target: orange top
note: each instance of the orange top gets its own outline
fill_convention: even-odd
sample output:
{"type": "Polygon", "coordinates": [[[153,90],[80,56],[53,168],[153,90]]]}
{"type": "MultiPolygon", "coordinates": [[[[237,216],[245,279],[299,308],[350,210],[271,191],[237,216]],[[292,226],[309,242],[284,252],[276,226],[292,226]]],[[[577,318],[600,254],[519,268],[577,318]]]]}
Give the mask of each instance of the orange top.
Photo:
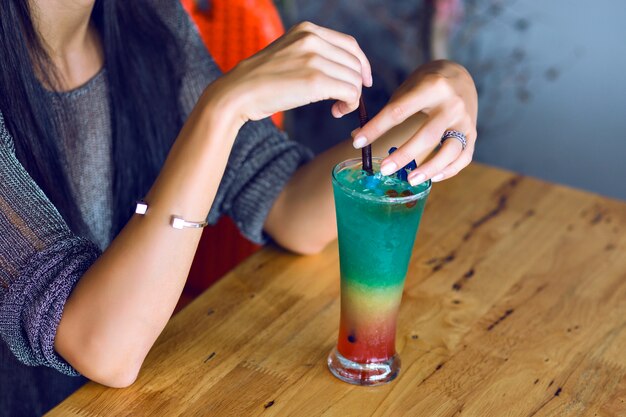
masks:
{"type": "MultiPolygon", "coordinates": [[[[181,0],[184,7],[198,27],[201,38],[222,71],[226,72],[233,68],[238,62],[258,52],[284,33],[284,28],[277,10],[271,0],[210,0],[208,9],[201,7],[196,0],[181,0]]],[[[283,119],[282,114],[276,114],[271,118],[280,128],[283,119]]]]}

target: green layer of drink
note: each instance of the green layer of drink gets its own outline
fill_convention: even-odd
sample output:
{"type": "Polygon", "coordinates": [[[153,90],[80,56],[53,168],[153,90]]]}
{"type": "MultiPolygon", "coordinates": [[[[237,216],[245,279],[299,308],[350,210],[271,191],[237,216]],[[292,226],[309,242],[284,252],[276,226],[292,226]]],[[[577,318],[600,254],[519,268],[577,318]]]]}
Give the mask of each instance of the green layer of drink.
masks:
{"type": "MultiPolygon", "coordinates": [[[[393,176],[385,177],[378,173],[372,177],[360,169],[362,165],[358,164],[335,173],[334,192],[337,216],[342,276],[364,285],[376,287],[401,284],[405,276],[413,245],[430,186],[429,182],[414,186],[393,176]],[[397,198],[389,195],[402,196],[405,193],[409,196],[397,198]],[[410,201],[417,194],[423,197],[410,201]]],[[[374,164],[376,171],[378,166],[374,164]]]]}

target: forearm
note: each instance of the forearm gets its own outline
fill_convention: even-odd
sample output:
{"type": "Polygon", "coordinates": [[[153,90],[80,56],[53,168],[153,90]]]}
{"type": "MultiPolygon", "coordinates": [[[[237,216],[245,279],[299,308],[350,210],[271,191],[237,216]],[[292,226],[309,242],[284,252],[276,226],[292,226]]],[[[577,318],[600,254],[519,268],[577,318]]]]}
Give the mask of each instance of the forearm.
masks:
{"type": "Polygon", "coordinates": [[[211,102],[204,105],[201,100],[207,100],[204,95],[186,123],[170,152],[161,172],[145,199],[150,205],[145,216],[135,215],[97,261],[81,279],[66,303],[55,341],[55,349],[81,373],[95,381],[114,386],[124,386],[132,383],[147,353],[171,316],[185,282],[201,233],[199,229],[176,230],[169,225],[170,215],[175,214],[187,219],[203,220],[210,209],[226,165],[231,147],[239,127],[238,122],[226,120],[224,109],[211,102]]]}
{"type": "MultiPolygon", "coordinates": [[[[320,251],[337,236],[335,213],[331,176],[331,170],[337,163],[347,159],[360,157],[362,151],[354,149],[350,138],[320,154],[310,162],[299,169],[276,200],[265,224],[265,229],[278,244],[292,251],[304,254],[312,254],[320,251]]],[[[417,114],[379,138],[372,146],[374,155],[386,156],[390,146],[400,146],[425,121],[425,115],[417,114]]]]}

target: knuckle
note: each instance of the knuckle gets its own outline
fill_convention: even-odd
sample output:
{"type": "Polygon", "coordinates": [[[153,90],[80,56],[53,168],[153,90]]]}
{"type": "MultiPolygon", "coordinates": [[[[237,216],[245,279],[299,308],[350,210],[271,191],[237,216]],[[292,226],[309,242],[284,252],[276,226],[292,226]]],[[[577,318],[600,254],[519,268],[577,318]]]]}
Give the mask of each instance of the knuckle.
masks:
{"type": "Polygon", "coordinates": [[[312,22],[308,21],[302,21],[295,26],[295,29],[299,31],[309,31],[313,30],[315,26],[312,22]]]}
{"type": "Polygon", "coordinates": [[[358,42],[354,36],[350,35],[346,35],[346,39],[348,43],[355,47],[358,47],[358,42]]]}
{"type": "Polygon", "coordinates": [[[306,51],[310,51],[315,49],[315,48],[318,43],[318,36],[313,33],[309,32],[305,32],[299,40],[298,42],[298,46],[302,49],[306,51]]]}
{"type": "Polygon", "coordinates": [[[356,71],[361,72],[362,70],[362,65],[360,60],[356,56],[352,55],[351,54],[349,58],[351,66],[356,71]]]}
{"type": "Polygon", "coordinates": [[[428,163],[421,165],[419,168],[422,173],[428,178],[431,178],[439,172],[433,165],[432,163],[428,163]]]}
{"type": "Polygon", "coordinates": [[[351,101],[357,102],[359,98],[360,91],[359,90],[356,86],[352,85],[351,84],[348,88],[348,94],[351,101]]]}
{"type": "Polygon", "coordinates": [[[447,168],[444,172],[445,177],[448,178],[452,177],[456,175],[460,172],[460,169],[456,167],[454,168],[447,168]]]}
{"type": "Polygon", "coordinates": [[[361,85],[362,79],[361,74],[355,71],[352,71],[351,74],[351,83],[355,86],[359,88],[357,88],[360,92],[361,88],[362,84],[361,85]]]}
{"type": "Polygon", "coordinates": [[[400,148],[396,150],[393,154],[395,160],[398,166],[401,167],[405,166],[407,164],[413,159],[407,149],[403,149],[406,147],[400,147],[400,148]]]}
{"type": "MultiPolygon", "coordinates": [[[[378,137],[382,134],[382,130],[378,122],[369,122],[366,128],[367,132],[366,136],[369,137],[378,137]]],[[[395,151],[394,154],[395,156],[395,151]]]]}
{"type": "Polygon", "coordinates": [[[320,58],[316,53],[309,52],[304,55],[304,60],[305,66],[310,67],[316,67],[319,62],[320,58]]]}
{"type": "Polygon", "coordinates": [[[316,71],[311,71],[306,77],[306,81],[310,87],[316,90],[320,89],[322,88],[323,80],[323,76],[320,72],[316,71]]]}
{"type": "Polygon", "coordinates": [[[407,117],[407,113],[406,108],[403,104],[399,103],[391,103],[389,108],[390,116],[393,121],[397,123],[404,121],[407,117]]]}
{"type": "Polygon", "coordinates": [[[358,101],[354,101],[351,103],[347,104],[347,106],[346,107],[348,112],[351,112],[357,109],[358,107],[358,101]]]}
{"type": "Polygon", "coordinates": [[[464,100],[460,97],[456,95],[453,95],[449,100],[449,109],[451,113],[458,116],[458,115],[462,115],[464,118],[466,113],[465,108],[466,108],[464,100]]]}
{"type": "Polygon", "coordinates": [[[424,82],[434,88],[441,90],[446,90],[449,86],[446,78],[440,74],[435,73],[431,73],[424,76],[424,82]]]}
{"type": "Polygon", "coordinates": [[[354,100],[355,106],[355,110],[359,105],[359,98],[361,95],[361,91],[358,87],[352,86],[352,100],[354,100]]]}
{"type": "Polygon", "coordinates": [[[442,171],[448,165],[448,161],[444,160],[441,156],[437,158],[433,158],[431,161],[430,167],[430,171],[433,175],[442,171]]]}

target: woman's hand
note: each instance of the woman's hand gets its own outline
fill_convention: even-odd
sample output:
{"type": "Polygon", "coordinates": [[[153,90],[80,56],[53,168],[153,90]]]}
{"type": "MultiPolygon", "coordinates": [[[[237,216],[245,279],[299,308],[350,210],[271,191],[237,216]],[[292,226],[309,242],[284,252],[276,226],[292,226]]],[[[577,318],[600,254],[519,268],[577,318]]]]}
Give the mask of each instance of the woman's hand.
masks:
{"type": "Polygon", "coordinates": [[[471,162],[477,135],[476,129],[477,113],[477,92],[470,74],[461,66],[450,61],[435,61],[424,65],[412,74],[396,91],[387,105],[361,129],[354,132],[354,148],[361,148],[377,139],[386,132],[418,112],[426,114],[429,118],[414,135],[395,152],[382,162],[381,170],[384,175],[390,175],[414,159],[419,166],[409,174],[408,178],[411,184],[416,185],[428,179],[437,182],[454,176],[471,162]],[[467,147],[463,151],[460,141],[453,138],[446,140],[436,155],[426,162],[421,164],[439,144],[442,136],[446,130],[456,130],[465,134],[467,139],[467,147]]]}
{"type": "Polygon", "coordinates": [[[212,89],[218,88],[227,96],[243,122],[265,118],[277,112],[291,109],[315,102],[330,99],[338,100],[332,107],[332,116],[341,117],[357,108],[362,86],[372,86],[371,68],[368,60],[353,37],[305,21],[290,29],[286,34],[258,53],[240,63],[216,82],[212,89]]]}

